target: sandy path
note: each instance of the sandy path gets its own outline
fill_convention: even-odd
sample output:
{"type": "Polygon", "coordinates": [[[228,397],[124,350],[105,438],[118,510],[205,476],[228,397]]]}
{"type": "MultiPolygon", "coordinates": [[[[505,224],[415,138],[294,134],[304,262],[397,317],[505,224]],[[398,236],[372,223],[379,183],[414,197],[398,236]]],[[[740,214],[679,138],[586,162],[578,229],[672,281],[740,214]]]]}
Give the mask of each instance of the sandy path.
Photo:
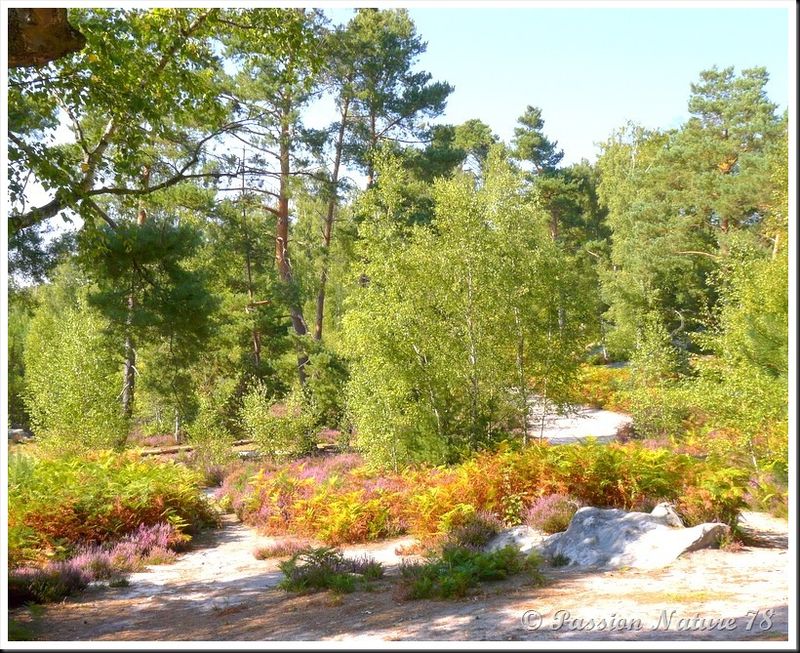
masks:
{"type": "MultiPolygon", "coordinates": [[[[461,601],[400,601],[393,595],[396,581],[391,572],[371,590],[338,597],[328,592],[303,596],[289,594],[274,587],[281,578],[276,561],[257,561],[251,554],[256,546],[271,541],[227,516],[224,527],[205,536],[175,564],[152,567],[150,572],[133,575],[128,588],[93,588],[80,596],[46,608],[33,627],[42,640],[164,641],[173,640],[440,640],[577,640],[786,639],[788,630],[788,550],[779,548],[749,548],[736,552],[708,550],[691,553],[662,570],[577,571],[567,568],[544,568],[549,584],[538,589],[522,578],[484,585],[476,595],[461,601]],[[732,630],[703,629],[681,621],[697,616],[709,619],[730,618],[732,630]],[[522,615],[532,609],[542,615],[538,629],[535,621],[522,624],[522,615]],[[624,619],[626,628],[613,629],[624,619]]],[[[400,560],[393,550],[406,539],[346,548],[349,555],[368,554],[391,566],[400,560]]],[[[31,621],[23,608],[11,614],[22,622],[31,621]]]]}
{"type": "Polygon", "coordinates": [[[532,398],[529,403],[530,409],[528,422],[531,436],[535,438],[540,436],[554,444],[564,444],[583,440],[591,436],[602,442],[606,442],[614,440],[619,429],[632,423],[632,418],[626,414],[584,406],[569,406],[564,413],[558,412],[550,403],[546,404],[539,398],[532,398]]]}

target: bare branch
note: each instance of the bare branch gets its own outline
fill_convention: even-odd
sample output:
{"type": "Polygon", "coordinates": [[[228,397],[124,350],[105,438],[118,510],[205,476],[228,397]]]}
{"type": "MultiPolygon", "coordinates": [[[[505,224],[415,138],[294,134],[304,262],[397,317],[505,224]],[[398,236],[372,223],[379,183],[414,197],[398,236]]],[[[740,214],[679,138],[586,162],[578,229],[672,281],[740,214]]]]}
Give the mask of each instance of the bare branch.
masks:
{"type": "Polygon", "coordinates": [[[118,228],[118,224],[103,210],[91,199],[88,198],[83,201],[104,220],[111,228],[115,230],[118,228]]]}

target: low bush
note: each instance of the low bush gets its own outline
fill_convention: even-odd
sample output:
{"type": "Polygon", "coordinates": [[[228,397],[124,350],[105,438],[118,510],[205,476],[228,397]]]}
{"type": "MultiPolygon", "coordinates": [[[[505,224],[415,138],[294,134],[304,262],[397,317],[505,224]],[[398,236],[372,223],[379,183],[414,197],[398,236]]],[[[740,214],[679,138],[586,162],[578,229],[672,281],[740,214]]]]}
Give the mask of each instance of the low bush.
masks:
{"type": "Polygon", "coordinates": [[[403,599],[441,598],[446,599],[464,597],[482,581],[498,581],[523,572],[528,573],[532,581],[538,584],[542,582],[542,577],[538,569],[541,560],[535,555],[524,557],[513,547],[507,547],[494,552],[487,553],[476,551],[471,548],[456,546],[445,546],[440,557],[431,559],[423,563],[402,563],[399,596],[403,599]]]}
{"type": "Polygon", "coordinates": [[[602,365],[583,364],[579,369],[576,385],[572,399],[576,404],[583,404],[602,409],[616,411],[629,412],[631,404],[626,392],[630,374],[629,369],[624,367],[613,367],[602,365]]]}
{"type": "Polygon", "coordinates": [[[197,473],[171,462],[159,462],[106,452],[98,452],[81,458],[41,459],[15,455],[9,459],[8,509],[9,568],[40,563],[52,558],[65,559],[83,546],[119,540],[129,534],[142,533],[141,529],[166,522],[178,532],[188,534],[205,524],[214,524],[217,519],[210,505],[199,491],[201,479],[197,473]]]}
{"type": "Polygon", "coordinates": [[[294,554],[290,559],[280,563],[279,567],[285,577],[279,584],[280,588],[288,591],[299,592],[317,591],[328,589],[338,593],[348,593],[354,591],[358,585],[381,578],[384,572],[382,565],[367,556],[354,559],[344,557],[338,549],[330,547],[306,548],[294,554]]]}
{"type": "Polygon", "coordinates": [[[579,507],[578,502],[571,497],[561,494],[551,494],[539,497],[532,503],[527,513],[525,521],[527,525],[549,534],[561,532],[566,530],[573,516],[579,507]]]}
{"type": "Polygon", "coordinates": [[[15,607],[30,602],[44,603],[57,601],[63,598],[86,588],[92,579],[91,575],[72,561],[56,561],[41,568],[31,567],[20,567],[10,572],[8,578],[8,593],[9,607],[15,607]]]}
{"type": "Polygon", "coordinates": [[[24,566],[10,570],[8,577],[9,591],[9,604],[14,607],[30,602],[46,603],[60,600],[85,588],[91,582],[104,580],[118,584],[124,580],[125,574],[144,569],[145,565],[172,562],[175,557],[175,551],[183,547],[187,538],[168,523],[161,523],[150,526],[142,525],[116,542],[83,546],[70,559],[50,561],[38,567],[24,566]]]}
{"type": "Polygon", "coordinates": [[[491,513],[481,511],[476,513],[464,523],[453,529],[447,536],[447,542],[454,546],[476,550],[480,550],[495,536],[503,529],[503,522],[491,513]]]}
{"type": "Polygon", "coordinates": [[[788,479],[786,474],[782,472],[775,472],[766,469],[750,480],[744,499],[751,510],[768,512],[774,516],[781,518],[788,519],[788,479]]]}

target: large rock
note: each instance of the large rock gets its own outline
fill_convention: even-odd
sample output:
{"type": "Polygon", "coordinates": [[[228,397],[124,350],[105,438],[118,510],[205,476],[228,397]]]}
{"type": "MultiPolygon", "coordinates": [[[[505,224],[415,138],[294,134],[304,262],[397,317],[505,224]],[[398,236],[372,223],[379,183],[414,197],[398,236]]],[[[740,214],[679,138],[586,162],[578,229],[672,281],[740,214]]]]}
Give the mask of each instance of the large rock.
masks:
{"type": "Polygon", "coordinates": [[[485,548],[486,551],[493,552],[509,546],[516,547],[522,554],[527,554],[539,547],[548,536],[544,533],[525,525],[521,525],[503,531],[489,541],[485,548]]]}
{"type": "Polygon", "coordinates": [[[680,520],[671,508],[659,505],[654,514],[588,507],[579,509],[573,517],[567,530],[549,537],[537,548],[547,557],[566,557],[571,565],[614,568],[623,566],[648,569],[666,566],[684,553],[715,545],[730,530],[727,525],[720,523],[708,523],[689,528],[682,527],[680,520]]]}

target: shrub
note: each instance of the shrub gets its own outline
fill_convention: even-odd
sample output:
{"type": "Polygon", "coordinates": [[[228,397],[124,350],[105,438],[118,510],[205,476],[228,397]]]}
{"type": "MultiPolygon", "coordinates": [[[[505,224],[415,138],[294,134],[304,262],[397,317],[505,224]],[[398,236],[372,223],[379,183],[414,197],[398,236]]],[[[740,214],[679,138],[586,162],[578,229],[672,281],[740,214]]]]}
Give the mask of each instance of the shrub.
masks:
{"type": "Polygon", "coordinates": [[[769,470],[765,470],[751,479],[745,497],[746,502],[752,510],[768,512],[777,517],[788,519],[788,480],[784,473],[776,473],[769,470]]]}
{"type": "Polygon", "coordinates": [[[317,495],[328,505],[316,516],[318,525],[315,530],[315,536],[320,540],[336,544],[364,541],[371,541],[398,534],[399,530],[394,527],[389,508],[379,497],[367,498],[363,491],[356,491],[332,497],[326,502],[321,494],[317,495]]]}
{"type": "Polygon", "coordinates": [[[194,420],[187,428],[188,440],[194,448],[189,460],[189,465],[202,472],[206,483],[210,486],[220,485],[224,477],[224,468],[236,460],[236,454],[232,449],[234,438],[226,419],[228,413],[235,412],[234,408],[237,385],[235,379],[220,379],[203,392],[198,393],[198,411],[194,420]]]}
{"type": "Polygon", "coordinates": [[[448,543],[454,546],[478,550],[483,548],[488,542],[502,530],[503,524],[497,517],[490,513],[486,512],[479,512],[473,514],[471,518],[461,525],[453,529],[448,535],[448,543]]]}
{"type": "Polygon", "coordinates": [[[44,603],[57,601],[76,592],[86,588],[92,579],[91,575],[72,561],[59,561],[49,564],[45,568],[22,567],[10,571],[8,578],[9,606],[14,607],[29,602],[35,602],[44,603]]]}
{"type": "Polygon", "coordinates": [[[356,575],[367,582],[383,577],[383,566],[368,557],[353,559],[345,558],[338,549],[327,547],[320,548],[307,548],[294,554],[290,559],[280,563],[279,567],[286,577],[279,583],[279,587],[288,591],[301,592],[329,589],[339,593],[348,593],[356,590],[356,575]]]}
{"type": "Polygon", "coordinates": [[[530,526],[550,534],[561,532],[566,530],[573,516],[579,507],[579,503],[569,496],[558,494],[551,494],[539,497],[532,503],[526,516],[525,523],[530,526]]]}
{"type": "MultiPolygon", "coordinates": [[[[420,466],[408,468],[399,473],[383,472],[363,464],[358,456],[311,457],[284,464],[272,463],[233,470],[220,491],[242,520],[271,534],[286,534],[317,539],[328,544],[365,541],[408,532],[428,547],[440,544],[450,536],[467,544],[481,540],[496,526],[479,523],[484,518],[492,523],[500,515],[504,524],[523,522],[526,510],[537,497],[560,495],[583,505],[639,510],[663,501],[686,504],[686,511],[698,517],[716,514],[734,520],[747,486],[747,473],[714,478],[728,467],[715,459],[698,460],[689,455],[639,442],[602,444],[590,441],[581,444],[557,446],[534,444],[524,447],[509,445],[449,468],[420,466]]],[[[566,527],[570,514],[563,514],[560,527],[566,527]]],[[[575,508],[562,506],[567,513],[575,508]]]]}
{"type": "Polygon", "coordinates": [[[64,561],[51,561],[39,567],[20,567],[9,572],[9,603],[15,606],[31,601],[45,603],[59,600],[84,588],[91,582],[104,579],[117,584],[124,579],[124,574],[141,570],[148,564],[157,564],[174,561],[175,555],[173,549],[182,547],[187,538],[168,523],[161,523],[151,526],[143,525],[117,542],[100,545],[86,545],[79,548],[74,556],[64,561]]]}
{"type": "Polygon", "coordinates": [[[748,473],[742,470],[733,468],[724,468],[720,469],[704,469],[699,473],[694,485],[687,488],[680,498],[676,506],[685,523],[690,526],[706,522],[719,521],[735,527],[741,510],[746,506],[745,496],[748,473]]]}
{"type": "Polygon", "coordinates": [[[573,399],[575,403],[588,405],[597,408],[627,412],[631,407],[625,394],[625,390],[630,376],[630,369],[600,365],[585,364],[580,367],[573,399]]]}
{"type": "Polygon", "coordinates": [[[205,524],[214,524],[217,519],[210,505],[199,492],[199,474],[175,463],[139,459],[132,455],[116,455],[109,452],[99,452],[84,458],[41,459],[19,456],[10,456],[8,505],[9,527],[9,566],[14,567],[42,560],[49,554],[68,554],[83,545],[104,543],[126,537],[145,537],[144,529],[166,521],[183,533],[188,533],[205,524]]]}
{"type": "Polygon", "coordinates": [[[537,556],[522,557],[514,547],[507,547],[491,553],[482,553],[466,547],[454,546],[446,546],[442,552],[441,557],[430,559],[424,563],[401,563],[401,580],[399,588],[399,596],[404,599],[443,598],[462,598],[480,582],[501,580],[522,572],[527,572],[536,583],[542,582],[538,568],[540,561],[537,556]]]}
{"type": "Polygon", "coordinates": [[[283,405],[272,400],[270,390],[262,383],[256,383],[243,398],[241,416],[244,430],[255,442],[261,452],[276,458],[286,458],[309,453],[315,446],[316,425],[313,417],[307,409],[299,395],[291,395],[283,405]]]}
{"type": "Polygon", "coordinates": [[[82,301],[55,315],[46,303],[38,310],[30,326],[25,348],[25,405],[30,415],[32,429],[41,443],[52,451],[77,453],[89,449],[120,447],[124,444],[128,425],[122,417],[117,398],[121,384],[116,348],[104,331],[106,322],[82,301]]]}
{"type": "Polygon", "coordinates": [[[344,399],[346,395],[346,385],[348,377],[347,361],[330,351],[322,349],[311,354],[307,368],[307,380],[306,389],[311,399],[315,421],[319,424],[332,428],[338,428],[344,420],[345,414],[344,399]]]}

